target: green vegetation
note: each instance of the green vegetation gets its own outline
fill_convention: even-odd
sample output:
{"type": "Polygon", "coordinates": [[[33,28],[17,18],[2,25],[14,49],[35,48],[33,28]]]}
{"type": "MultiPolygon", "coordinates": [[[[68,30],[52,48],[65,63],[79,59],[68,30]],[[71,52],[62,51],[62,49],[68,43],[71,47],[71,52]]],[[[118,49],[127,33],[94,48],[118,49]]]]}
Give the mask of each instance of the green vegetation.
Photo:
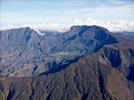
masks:
{"type": "Polygon", "coordinates": [[[46,71],[47,70],[45,65],[42,63],[41,63],[35,71],[34,73],[33,71],[33,76],[37,76],[37,75],[46,71]]]}
{"type": "Polygon", "coordinates": [[[6,100],[5,96],[3,92],[0,92],[0,100],[6,100]]]}

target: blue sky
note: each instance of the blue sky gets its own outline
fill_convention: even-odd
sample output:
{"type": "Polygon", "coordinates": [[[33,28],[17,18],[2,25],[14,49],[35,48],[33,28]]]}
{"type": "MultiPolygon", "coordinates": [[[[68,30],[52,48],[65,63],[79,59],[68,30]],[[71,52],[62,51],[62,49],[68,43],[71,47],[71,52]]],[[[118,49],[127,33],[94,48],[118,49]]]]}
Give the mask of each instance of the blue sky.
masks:
{"type": "Polygon", "coordinates": [[[105,21],[122,20],[127,21],[134,22],[134,0],[0,0],[0,8],[1,6],[0,13],[0,17],[1,25],[10,25],[8,24],[17,25],[25,24],[38,23],[57,22],[63,23],[62,22],[70,23],[75,19],[84,20],[89,19],[105,21]]]}

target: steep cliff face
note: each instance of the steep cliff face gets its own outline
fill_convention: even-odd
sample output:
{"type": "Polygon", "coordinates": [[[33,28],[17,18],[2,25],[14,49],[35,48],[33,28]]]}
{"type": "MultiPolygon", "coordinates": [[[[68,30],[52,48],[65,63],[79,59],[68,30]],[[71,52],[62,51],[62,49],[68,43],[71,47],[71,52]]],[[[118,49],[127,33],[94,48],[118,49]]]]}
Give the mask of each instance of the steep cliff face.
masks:
{"type": "Polygon", "coordinates": [[[110,62],[112,66],[116,68],[121,65],[121,56],[119,55],[121,55],[119,50],[111,48],[105,48],[104,51],[105,56],[107,57],[110,62]]]}
{"type": "Polygon", "coordinates": [[[21,72],[22,69],[24,69],[30,70],[26,72],[28,73],[24,73],[24,75],[29,76],[32,71],[32,69],[37,63],[38,65],[41,58],[40,57],[44,55],[46,55],[46,53],[44,49],[46,48],[44,44],[44,46],[40,44],[41,39],[41,35],[34,30],[28,27],[27,28],[23,28],[8,30],[3,31],[0,33],[1,35],[1,47],[0,45],[1,51],[0,49],[1,57],[1,64],[0,71],[1,69],[1,74],[5,76],[6,75],[8,76],[18,70],[21,72]]]}
{"type": "Polygon", "coordinates": [[[0,70],[2,75],[5,76],[16,76],[20,77],[25,76],[37,76],[43,73],[44,72],[54,72],[63,68],[69,65],[75,61],[82,56],[88,54],[98,51],[100,48],[107,44],[118,43],[118,40],[112,36],[110,32],[106,29],[98,26],[88,26],[82,25],[84,26],[74,26],[68,31],[64,33],[54,33],[56,34],[49,32],[41,33],[34,29],[28,27],[8,30],[3,31],[0,33],[1,37],[1,47],[0,51],[1,55],[1,63],[0,70]]]}
{"type": "Polygon", "coordinates": [[[110,46],[105,46],[104,49],[101,50],[101,53],[102,51],[104,56],[105,54],[105,56],[108,60],[109,62],[112,66],[113,67],[125,75],[125,77],[131,81],[133,81],[133,80],[131,77],[132,80],[129,79],[131,76],[133,72],[134,60],[133,54],[131,53],[134,49],[134,45],[128,45],[131,44],[131,43],[128,44],[128,43],[124,45],[124,43],[122,44],[117,44],[113,46],[114,45],[110,46]]]}
{"type": "Polygon", "coordinates": [[[83,55],[87,53],[91,53],[96,51],[100,49],[102,47],[107,44],[118,43],[118,42],[111,34],[108,30],[102,27],[96,26],[88,26],[85,25],[81,26],[72,26],[69,31],[65,32],[64,37],[65,37],[62,43],[61,48],[56,48],[61,50],[59,51],[62,51],[66,52],[70,51],[74,54],[79,55],[83,55]]]}

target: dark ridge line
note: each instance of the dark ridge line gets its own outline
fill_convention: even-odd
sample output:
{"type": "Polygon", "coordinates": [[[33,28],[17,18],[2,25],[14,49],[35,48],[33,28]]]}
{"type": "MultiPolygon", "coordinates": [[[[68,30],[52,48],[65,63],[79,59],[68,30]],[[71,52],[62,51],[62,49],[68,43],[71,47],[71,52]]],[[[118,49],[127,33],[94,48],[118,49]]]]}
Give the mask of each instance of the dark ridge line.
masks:
{"type": "Polygon", "coordinates": [[[55,64],[56,68],[53,68],[48,71],[42,73],[37,76],[52,74],[53,73],[55,73],[64,69],[73,63],[77,62],[81,57],[84,57],[82,56],[84,55],[80,56],[73,58],[75,59],[68,60],[69,63],[63,64],[62,63],[62,62],[58,64],[55,64]]]}

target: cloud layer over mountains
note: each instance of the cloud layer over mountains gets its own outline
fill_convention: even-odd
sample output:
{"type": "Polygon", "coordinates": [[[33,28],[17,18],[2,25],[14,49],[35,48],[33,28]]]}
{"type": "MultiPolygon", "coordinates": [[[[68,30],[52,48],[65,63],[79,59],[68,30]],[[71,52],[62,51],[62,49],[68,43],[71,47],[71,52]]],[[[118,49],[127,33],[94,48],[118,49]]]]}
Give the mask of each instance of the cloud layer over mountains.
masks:
{"type": "Polygon", "coordinates": [[[0,30],[10,29],[12,28],[27,27],[27,26],[41,30],[45,30],[58,31],[67,31],[71,26],[76,25],[97,25],[107,28],[109,30],[114,32],[119,31],[129,31],[134,32],[134,23],[129,21],[130,22],[122,20],[115,21],[117,20],[113,21],[108,21],[100,20],[88,19],[82,20],[77,19],[68,21],[61,22],[63,21],[59,22],[60,21],[56,22],[55,20],[55,22],[39,23],[24,24],[22,25],[8,25],[2,26],[1,25],[0,30]]]}

